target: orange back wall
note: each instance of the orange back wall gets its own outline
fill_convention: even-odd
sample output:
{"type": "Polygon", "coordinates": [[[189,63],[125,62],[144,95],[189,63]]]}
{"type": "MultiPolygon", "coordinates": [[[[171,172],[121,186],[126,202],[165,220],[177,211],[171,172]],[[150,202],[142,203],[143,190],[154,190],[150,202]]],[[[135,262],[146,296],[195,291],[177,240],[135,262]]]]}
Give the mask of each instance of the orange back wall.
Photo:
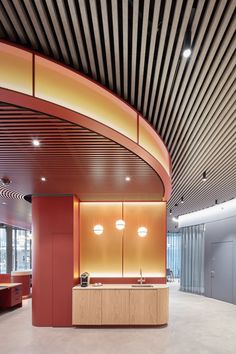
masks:
{"type": "Polygon", "coordinates": [[[102,203],[98,202],[94,203],[81,202],[80,207],[80,267],[81,273],[87,271],[93,277],[138,277],[141,268],[145,277],[165,277],[166,261],[166,202],[132,202],[123,203],[123,212],[121,202],[116,202],[112,203],[106,202],[102,203]],[[126,224],[125,229],[121,231],[116,229],[115,222],[123,217],[126,224]],[[101,224],[104,228],[103,235],[95,235],[92,228],[97,224],[101,224]],[[140,226],[144,226],[148,229],[148,233],[146,237],[142,238],[138,236],[137,231],[140,226]]]}

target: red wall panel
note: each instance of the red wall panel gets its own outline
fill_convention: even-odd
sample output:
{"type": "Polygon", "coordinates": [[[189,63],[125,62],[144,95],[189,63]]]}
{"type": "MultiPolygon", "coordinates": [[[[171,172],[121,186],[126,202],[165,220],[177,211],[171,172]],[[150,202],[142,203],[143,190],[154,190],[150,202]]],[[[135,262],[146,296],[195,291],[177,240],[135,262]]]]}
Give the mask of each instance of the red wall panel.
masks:
{"type": "Polygon", "coordinates": [[[74,206],[78,204],[76,197],[68,196],[64,197],[33,197],[32,207],[33,229],[34,238],[33,241],[33,278],[32,301],[32,321],[35,326],[72,326],[72,306],[71,302],[72,294],[71,290],[75,282],[74,277],[74,244],[78,238],[78,215],[75,219],[74,206]]]}

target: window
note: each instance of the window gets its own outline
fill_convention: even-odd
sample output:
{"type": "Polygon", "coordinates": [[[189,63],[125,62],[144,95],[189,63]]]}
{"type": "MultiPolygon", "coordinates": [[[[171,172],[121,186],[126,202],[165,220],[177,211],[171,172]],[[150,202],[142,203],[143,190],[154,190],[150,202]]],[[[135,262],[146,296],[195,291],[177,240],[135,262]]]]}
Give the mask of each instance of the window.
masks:
{"type": "Polygon", "coordinates": [[[31,235],[29,231],[28,230],[18,229],[13,229],[12,247],[13,255],[13,270],[18,270],[31,269],[31,256],[32,246],[31,235]]]}
{"type": "Polygon", "coordinates": [[[0,230],[0,274],[2,273],[6,273],[7,265],[7,256],[6,239],[6,229],[3,227],[1,227],[0,230]]]}

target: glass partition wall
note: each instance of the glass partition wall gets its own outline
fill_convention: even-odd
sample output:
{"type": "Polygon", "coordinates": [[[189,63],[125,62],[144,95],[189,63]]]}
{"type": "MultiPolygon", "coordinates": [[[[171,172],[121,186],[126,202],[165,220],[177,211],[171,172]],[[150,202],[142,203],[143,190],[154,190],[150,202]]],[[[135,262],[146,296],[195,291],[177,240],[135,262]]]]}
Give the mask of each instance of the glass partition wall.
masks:
{"type": "Polygon", "coordinates": [[[21,270],[31,269],[32,265],[32,243],[31,234],[29,230],[20,229],[7,226],[2,226],[0,229],[0,273],[8,273],[12,271],[21,270]]]}
{"type": "Polygon", "coordinates": [[[175,232],[168,232],[167,235],[167,278],[169,279],[173,278],[178,279],[180,278],[181,270],[181,233],[175,232]]]}

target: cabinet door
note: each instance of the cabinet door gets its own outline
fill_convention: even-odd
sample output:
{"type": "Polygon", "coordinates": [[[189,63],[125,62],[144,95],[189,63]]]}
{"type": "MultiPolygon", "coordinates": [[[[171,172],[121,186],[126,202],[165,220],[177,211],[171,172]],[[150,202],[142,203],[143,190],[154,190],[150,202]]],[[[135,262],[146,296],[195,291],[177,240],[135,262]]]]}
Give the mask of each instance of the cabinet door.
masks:
{"type": "Polygon", "coordinates": [[[73,290],[72,303],[73,312],[72,319],[72,325],[101,325],[101,290],[73,290]]]}
{"type": "Polygon", "coordinates": [[[157,312],[157,292],[156,290],[142,289],[138,289],[136,290],[130,290],[130,324],[141,325],[155,325],[157,320],[156,316],[157,312]]]}
{"type": "Polygon", "coordinates": [[[22,286],[18,286],[14,287],[10,289],[11,293],[11,305],[9,306],[14,306],[19,304],[22,303],[22,286]]]}
{"type": "Polygon", "coordinates": [[[103,290],[102,293],[102,324],[105,325],[124,325],[129,324],[129,290],[103,290]]]}
{"type": "Polygon", "coordinates": [[[162,289],[158,289],[157,294],[157,324],[160,325],[166,324],[168,323],[169,309],[169,288],[164,288],[162,289]]]}

